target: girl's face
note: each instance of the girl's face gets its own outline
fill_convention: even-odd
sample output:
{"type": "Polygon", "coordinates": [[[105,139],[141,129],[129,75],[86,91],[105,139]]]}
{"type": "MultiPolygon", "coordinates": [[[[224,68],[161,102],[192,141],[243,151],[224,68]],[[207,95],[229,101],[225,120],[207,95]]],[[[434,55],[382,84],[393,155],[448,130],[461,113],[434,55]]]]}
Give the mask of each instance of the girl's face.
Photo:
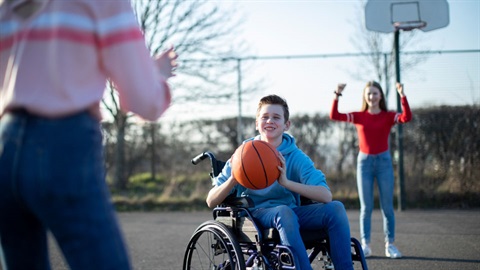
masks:
{"type": "Polygon", "coordinates": [[[380,100],[382,99],[380,90],[377,87],[371,86],[367,87],[366,87],[364,91],[364,98],[370,109],[371,108],[378,108],[380,100]]]}
{"type": "Polygon", "coordinates": [[[283,132],[288,130],[290,123],[289,121],[285,122],[283,107],[277,104],[267,104],[262,106],[257,116],[256,121],[256,130],[258,130],[262,138],[262,140],[266,140],[267,142],[271,143],[275,146],[277,146],[281,143],[283,132]]]}

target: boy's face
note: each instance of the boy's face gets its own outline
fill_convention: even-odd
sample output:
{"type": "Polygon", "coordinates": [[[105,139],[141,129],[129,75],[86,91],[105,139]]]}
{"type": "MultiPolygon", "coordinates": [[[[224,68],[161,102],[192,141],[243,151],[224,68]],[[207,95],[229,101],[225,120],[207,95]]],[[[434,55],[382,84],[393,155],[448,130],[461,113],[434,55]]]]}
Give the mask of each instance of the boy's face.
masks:
{"type": "Polygon", "coordinates": [[[258,130],[262,138],[266,139],[267,141],[272,142],[282,137],[283,132],[288,130],[290,125],[289,121],[285,122],[283,107],[281,105],[273,104],[267,104],[262,106],[257,116],[256,121],[256,130],[258,130]]]}

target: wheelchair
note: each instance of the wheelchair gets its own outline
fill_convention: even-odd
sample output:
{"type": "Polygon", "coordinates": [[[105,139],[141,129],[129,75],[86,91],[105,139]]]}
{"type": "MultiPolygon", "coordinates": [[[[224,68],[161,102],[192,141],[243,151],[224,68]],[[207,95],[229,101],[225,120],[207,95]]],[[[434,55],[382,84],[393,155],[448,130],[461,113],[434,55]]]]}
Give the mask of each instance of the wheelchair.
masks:
{"type": "MultiPolygon", "coordinates": [[[[255,224],[248,208],[253,207],[253,202],[247,198],[229,196],[222,203],[213,209],[213,220],[206,221],[197,227],[193,233],[186,248],[183,261],[183,270],[202,270],[206,269],[213,270],[296,270],[292,253],[288,246],[281,245],[280,238],[277,230],[272,228],[268,229],[260,228],[255,224]]],[[[326,233],[301,231],[302,238],[307,249],[308,256],[313,269],[335,269],[329,254],[330,252],[329,239],[326,233]]],[[[217,159],[212,152],[204,152],[192,159],[192,163],[196,165],[207,158],[211,159],[211,170],[209,174],[212,179],[220,173],[226,163],[217,159]]],[[[355,269],[368,269],[360,243],[357,239],[351,237],[351,254],[355,269]]]]}

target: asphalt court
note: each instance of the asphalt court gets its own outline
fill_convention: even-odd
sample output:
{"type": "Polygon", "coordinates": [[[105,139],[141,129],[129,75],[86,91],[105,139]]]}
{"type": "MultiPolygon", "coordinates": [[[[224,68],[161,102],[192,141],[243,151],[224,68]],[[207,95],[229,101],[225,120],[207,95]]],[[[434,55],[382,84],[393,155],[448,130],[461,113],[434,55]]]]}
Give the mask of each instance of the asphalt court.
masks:
{"type": "MultiPolygon", "coordinates": [[[[405,257],[398,259],[389,259],[384,256],[383,223],[381,214],[379,210],[375,210],[372,219],[372,246],[373,256],[367,259],[368,269],[379,269],[383,270],[396,269],[432,269],[436,270],[451,269],[480,269],[480,209],[478,210],[408,210],[396,213],[397,226],[396,231],[396,244],[405,257]]],[[[194,229],[204,221],[212,218],[211,212],[138,212],[118,213],[121,225],[128,243],[134,270],[168,270],[181,269],[185,247],[194,229]]],[[[52,270],[68,269],[54,242],[51,241],[52,270]]],[[[358,210],[348,210],[352,236],[359,239],[358,210]]]]}

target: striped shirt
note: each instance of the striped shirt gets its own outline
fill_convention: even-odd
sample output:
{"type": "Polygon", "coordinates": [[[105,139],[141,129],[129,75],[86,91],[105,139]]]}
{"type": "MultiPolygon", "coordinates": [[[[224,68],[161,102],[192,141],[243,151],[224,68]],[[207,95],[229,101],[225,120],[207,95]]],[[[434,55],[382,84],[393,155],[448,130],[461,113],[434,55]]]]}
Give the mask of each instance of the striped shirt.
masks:
{"type": "Polygon", "coordinates": [[[357,131],[360,151],[366,154],[378,154],[388,150],[388,141],[391,128],[397,123],[405,123],[411,120],[412,116],[408,102],[405,96],[400,99],[401,101],[402,113],[399,113],[391,111],[382,111],[377,114],[372,114],[367,111],[362,112],[340,113],[338,111],[338,100],[334,100],[331,110],[330,115],[331,120],[342,121],[352,123],[355,125],[357,131]]]}
{"type": "Polygon", "coordinates": [[[13,12],[14,6],[4,1],[0,8],[0,117],[5,111],[21,108],[38,115],[55,118],[86,110],[100,116],[99,104],[103,96],[107,78],[113,81],[118,92],[121,109],[126,112],[133,112],[148,120],[156,120],[168,108],[171,99],[169,87],[164,76],[160,74],[145,44],[144,37],[140,30],[129,1],[124,0],[43,0],[41,6],[33,15],[26,19],[22,18],[13,12]]]}

